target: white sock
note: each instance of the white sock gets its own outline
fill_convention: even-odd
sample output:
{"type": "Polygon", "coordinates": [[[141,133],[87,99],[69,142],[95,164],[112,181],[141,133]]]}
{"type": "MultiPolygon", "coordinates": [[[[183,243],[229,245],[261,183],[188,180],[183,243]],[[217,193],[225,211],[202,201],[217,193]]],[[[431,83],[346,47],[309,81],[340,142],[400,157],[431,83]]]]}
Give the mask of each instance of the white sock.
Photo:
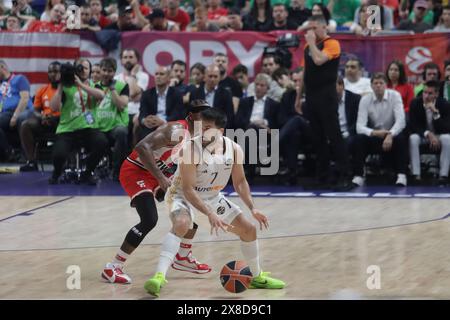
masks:
{"type": "Polygon", "coordinates": [[[178,251],[178,252],[180,256],[185,257],[188,255],[191,250],[192,246],[192,239],[188,239],[185,238],[181,239],[180,247],[178,251]]]}
{"type": "Polygon", "coordinates": [[[162,272],[165,276],[169,267],[172,263],[176,254],[179,250],[181,239],[174,234],[170,232],[163,238],[162,247],[160,255],[159,261],[156,272],[162,272]]]}
{"type": "Polygon", "coordinates": [[[259,257],[259,250],[258,241],[256,238],[256,240],[249,242],[247,242],[241,241],[241,250],[245,259],[248,264],[253,275],[255,277],[259,275],[261,271],[259,257]]]}
{"type": "Polygon", "coordinates": [[[126,253],[120,249],[119,249],[116,255],[113,260],[113,265],[118,266],[122,268],[125,262],[128,258],[130,255],[126,253]]]}

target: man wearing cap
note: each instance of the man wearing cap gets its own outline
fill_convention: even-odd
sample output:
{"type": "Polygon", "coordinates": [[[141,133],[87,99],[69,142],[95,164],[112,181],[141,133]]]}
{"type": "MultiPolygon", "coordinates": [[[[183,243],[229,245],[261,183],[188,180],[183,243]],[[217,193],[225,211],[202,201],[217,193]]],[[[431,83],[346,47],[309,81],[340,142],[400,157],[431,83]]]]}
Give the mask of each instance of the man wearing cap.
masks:
{"type": "Polygon", "coordinates": [[[397,29],[400,30],[408,30],[413,31],[416,33],[422,33],[427,30],[432,29],[432,26],[424,21],[424,18],[428,10],[428,5],[427,1],[423,0],[417,0],[414,4],[414,18],[411,20],[406,19],[401,21],[397,29]]]}
{"type": "Polygon", "coordinates": [[[111,30],[115,30],[123,32],[124,31],[137,31],[141,30],[139,26],[135,25],[133,22],[133,8],[130,6],[121,6],[123,7],[119,7],[119,16],[118,21],[115,22],[105,27],[104,29],[111,30]]]}
{"type": "Polygon", "coordinates": [[[178,25],[174,22],[166,19],[163,9],[155,8],[151,14],[147,16],[147,20],[148,19],[150,23],[143,28],[143,31],[171,31],[175,32],[180,31],[178,25]]]}

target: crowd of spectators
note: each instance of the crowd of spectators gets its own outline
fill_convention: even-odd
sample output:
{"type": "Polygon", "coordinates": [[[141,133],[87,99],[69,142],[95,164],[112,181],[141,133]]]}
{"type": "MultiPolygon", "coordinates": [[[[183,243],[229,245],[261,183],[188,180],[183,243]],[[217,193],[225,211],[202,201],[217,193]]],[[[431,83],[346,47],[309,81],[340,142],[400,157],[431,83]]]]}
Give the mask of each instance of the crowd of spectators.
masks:
{"type": "MultiPolygon", "coordinates": [[[[121,162],[138,141],[168,121],[183,119],[186,115],[186,107],[192,100],[202,99],[227,114],[227,129],[266,129],[270,141],[271,130],[280,129],[280,150],[282,167],[278,174],[286,184],[296,184],[299,171],[298,155],[315,153],[311,145],[317,140],[311,128],[312,113],[306,102],[303,89],[303,69],[287,70],[280,56],[269,53],[262,56],[260,70],[253,82],[249,81],[248,66],[240,64],[230,69],[228,57],[222,53],[215,54],[212,65],[193,63],[188,71],[186,61],[176,60],[169,66],[157,66],[154,76],[154,87],[149,87],[148,66],[141,66],[140,52],[132,47],[121,50],[120,63],[108,57],[96,65],[85,59],[78,59],[73,66],[55,61],[48,66],[48,83],[31,96],[27,77],[15,73],[5,61],[0,61],[0,161],[16,161],[18,155],[13,151],[19,149],[26,160],[20,171],[37,171],[36,140],[53,135],[55,139],[52,157],[54,171],[49,183],[58,183],[69,154],[81,146],[88,150],[87,169],[81,180],[90,184],[96,184],[95,169],[102,157],[110,155],[112,166],[111,178],[117,180],[121,162]],[[64,76],[69,68],[75,68],[77,76],[70,83],[64,76]]],[[[421,32],[433,30],[450,31],[450,10],[448,5],[435,1],[383,1],[333,0],[320,2],[299,0],[285,1],[189,1],[169,0],[156,3],[136,0],[104,1],[97,0],[79,1],[47,0],[45,4],[38,1],[17,0],[3,3],[0,19],[7,31],[25,30],[47,32],[65,31],[66,6],[73,4],[81,6],[82,29],[94,31],[103,29],[123,31],[203,31],[210,32],[248,30],[257,31],[286,30],[307,30],[313,18],[325,19],[327,32],[346,31],[366,35],[393,29],[421,32]],[[380,26],[370,29],[367,23],[371,5],[378,5],[381,15],[380,26]],[[41,13],[36,7],[41,4],[41,13]]],[[[407,186],[406,176],[410,175],[415,183],[422,183],[420,152],[439,155],[437,181],[440,185],[448,184],[450,149],[450,61],[425,64],[421,83],[415,85],[408,83],[403,62],[393,60],[382,73],[376,72],[368,76],[363,64],[356,56],[345,60],[345,70],[336,82],[340,131],[349,151],[353,186],[364,186],[366,173],[365,168],[367,156],[376,153],[392,156],[389,161],[398,177],[396,184],[407,186]]],[[[246,166],[250,180],[255,175],[256,165],[246,166]]]]}
{"type": "Polygon", "coordinates": [[[260,31],[267,32],[277,30],[305,31],[308,27],[308,18],[312,15],[322,15],[326,18],[329,32],[347,32],[362,35],[368,35],[396,31],[415,33],[434,32],[450,32],[450,9],[448,0],[275,0],[230,0],[190,0],[186,1],[174,0],[164,0],[158,1],[144,0],[7,0],[0,7],[0,27],[2,31],[26,31],[55,32],[70,31],[65,24],[67,17],[66,10],[72,4],[80,6],[81,30],[98,31],[103,29],[123,31],[169,31],[173,32],[188,31],[192,32],[247,31],[260,31]],[[378,12],[378,19],[369,18],[378,12]]]}

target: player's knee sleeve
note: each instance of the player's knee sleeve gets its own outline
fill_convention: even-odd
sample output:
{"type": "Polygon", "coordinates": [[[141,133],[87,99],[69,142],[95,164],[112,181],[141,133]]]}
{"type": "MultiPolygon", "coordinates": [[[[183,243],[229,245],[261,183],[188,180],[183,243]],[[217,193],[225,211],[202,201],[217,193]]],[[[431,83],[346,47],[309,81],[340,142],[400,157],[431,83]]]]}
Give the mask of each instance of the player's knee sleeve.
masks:
{"type": "Polygon", "coordinates": [[[136,248],[145,237],[156,225],[158,220],[158,216],[155,202],[152,194],[148,193],[144,193],[134,198],[134,204],[139,215],[141,219],[141,222],[132,228],[128,233],[125,240],[136,248]]]}

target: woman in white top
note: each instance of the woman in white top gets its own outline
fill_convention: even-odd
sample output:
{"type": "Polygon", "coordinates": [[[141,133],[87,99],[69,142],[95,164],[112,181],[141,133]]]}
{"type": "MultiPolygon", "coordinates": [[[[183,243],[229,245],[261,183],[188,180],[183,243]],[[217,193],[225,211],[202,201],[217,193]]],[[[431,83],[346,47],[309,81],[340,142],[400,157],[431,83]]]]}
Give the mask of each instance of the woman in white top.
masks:
{"type": "MultiPolygon", "coordinates": [[[[312,15],[320,15],[324,16],[326,21],[327,21],[327,26],[328,32],[335,32],[337,27],[337,24],[335,20],[331,19],[331,15],[328,9],[321,3],[314,3],[312,9],[312,15]]],[[[300,27],[298,27],[297,31],[304,31],[308,29],[308,27],[309,21],[305,21],[300,27]]]]}
{"type": "Polygon", "coordinates": [[[40,18],[41,21],[50,21],[50,13],[53,7],[58,4],[64,4],[64,1],[62,0],[47,0],[46,4],[45,9],[40,18]]]}

